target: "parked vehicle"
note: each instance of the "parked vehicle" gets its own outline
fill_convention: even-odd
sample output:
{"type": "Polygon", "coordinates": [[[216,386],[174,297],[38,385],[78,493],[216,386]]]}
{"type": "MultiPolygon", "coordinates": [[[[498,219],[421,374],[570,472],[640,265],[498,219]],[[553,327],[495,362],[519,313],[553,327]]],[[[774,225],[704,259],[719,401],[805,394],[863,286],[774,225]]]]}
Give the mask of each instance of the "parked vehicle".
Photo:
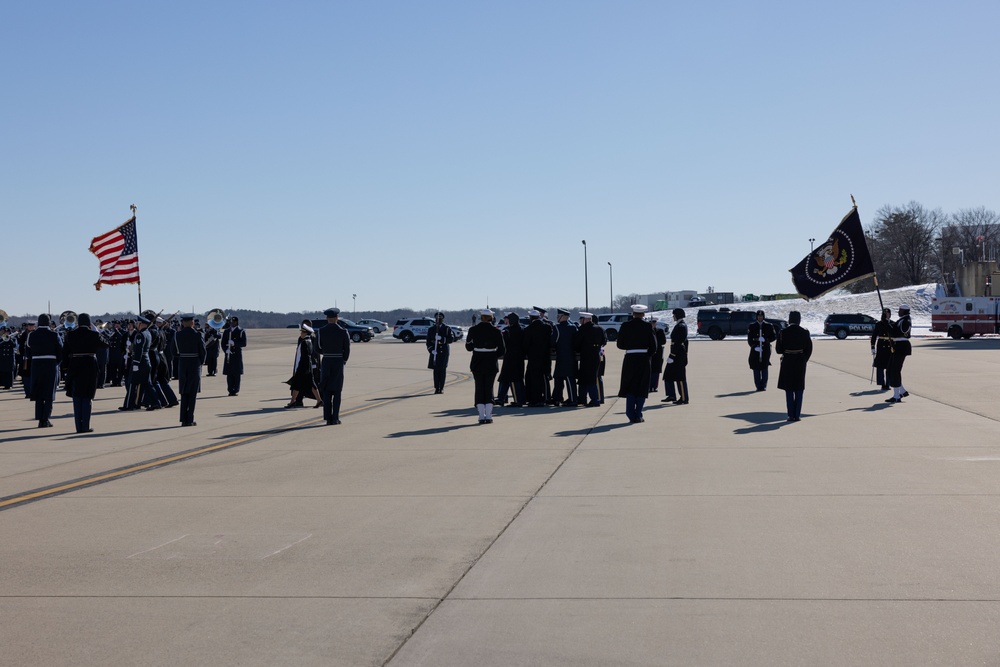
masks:
{"type": "Polygon", "coordinates": [[[614,342],[617,338],[619,329],[622,323],[632,319],[632,313],[612,313],[610,314],[599,314],[597,317],[597,325],[604,330],[606,337],[609,342],[614,342]]]}
{"type": "Polygon", "coordinates": [[[865,314],[855,313],[853,314],[830,314],[825,319],[823,333],[829,335],[833,335],[842,340],[850,335],[871,336],[878,320],[865,314]]]}
{"type": "Polygon", "coordinates": [[[355,322],[360,326],[365,326],[371,328],[376,335],[388,330],[389,326],[388,323],[374,319],[362,319],[355,322]]]}
{"type": "Polygon", "coordinates": [[[422,339],[426,339],[428,330],[434,323],[434,319],[425,317],[418,317],[416,318],[405,318],[397,321],[393,331],[392,336],[406,343],[412,342],[422,339]]]}
{"type": "MultiPolygon", "coordinates": [[[[701,335],[707,335],[713,340],[721,340],[728,335],[739,336],[746,336],[750,324],[756,320],[756,315],[755,311],[730,310],[726,308],[719,309],[702,309],[697,312],[697,333],[701,335]]],[[[765,321],[771,323],[774,328],[776,334],[789,325],[786,320],[765,317],[765,321]]]]}
{"type": "Polygon", "coordinates": [[[931,323],[931,332],[944,332],[953,339],[968,339],[977,334],[992,334],[1000,332],[1000,297],[984,296],[956,297],[934,298],[932,302],[931,323]]]}
{"type": "MultiPolygon", "coordinates": [[[[339,322],[348,332],[352,341],[356,343],[361,342],[368,342],[373,338],[374,334],[372,329],[368,327],[362,327],[350,320],[340,318],[339,322]]],[[[313,328],[317,330],[322,327],[327,325],[326,319],[311,320],[313,328]]]]}

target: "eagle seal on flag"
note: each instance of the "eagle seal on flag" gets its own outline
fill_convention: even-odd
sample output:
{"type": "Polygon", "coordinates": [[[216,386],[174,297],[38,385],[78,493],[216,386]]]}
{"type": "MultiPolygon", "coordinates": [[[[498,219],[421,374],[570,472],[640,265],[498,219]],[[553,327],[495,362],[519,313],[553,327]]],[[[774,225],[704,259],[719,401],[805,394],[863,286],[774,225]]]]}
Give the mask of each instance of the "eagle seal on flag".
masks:
{"type": "Polygon", "coordinates": [[[856,206],[844,218],[828,239],[790,270],[793,282],[799,294],[807,299],[817,298],[836,288],[875,274],[872,261],[856,206]]]}

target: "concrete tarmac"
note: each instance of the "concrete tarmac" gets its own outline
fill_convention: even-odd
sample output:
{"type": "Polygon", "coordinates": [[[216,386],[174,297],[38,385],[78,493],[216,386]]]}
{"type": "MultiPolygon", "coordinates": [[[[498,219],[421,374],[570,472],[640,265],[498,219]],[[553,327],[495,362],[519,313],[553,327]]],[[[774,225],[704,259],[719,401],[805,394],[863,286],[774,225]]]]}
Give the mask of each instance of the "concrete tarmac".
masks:
{"type": "Polygon", "coordinates": [[[600,408],[496,409],[494,425],[477,425],[464,345],[454,345],[446,393],[433,396],[425,348],[386,337],[352,346],[340,426],[321,426],[320,409],[284,409],[296,335],[295,330],[251,330],[241,394],[227,397],[224,377],[204,378],[194,428],[180,428],[177,409],[119,413],[123,389],[99,390],[91,434],[74,435],[70,400],[60,394],[51,429],[35,429],[32,404],[14,390],[0,393],[0,665],[575,665],[1000,665],[1000,533],[999,340],[917,340],[903,376],[911,397],[894,406],[869,382],[871,358],[866,340],[815,340],[801,423],[788,423],[774,365],[767,392],[754,392],[745,341],[691,341],[690,405],[674,406],[651,394],[644,424],[628,425],[616,394],[621,352],[609,348],[606,404],[600,408]]]}

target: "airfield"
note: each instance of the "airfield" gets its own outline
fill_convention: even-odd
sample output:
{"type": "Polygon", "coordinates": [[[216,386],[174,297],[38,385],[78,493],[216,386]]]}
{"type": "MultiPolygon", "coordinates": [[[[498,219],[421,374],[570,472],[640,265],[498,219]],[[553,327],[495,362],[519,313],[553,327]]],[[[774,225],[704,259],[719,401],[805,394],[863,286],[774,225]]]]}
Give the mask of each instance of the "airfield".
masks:
{"type": "Polygon", "coordinates": [[[465,346],[454,345],[446,393],[433,396],[425,346],[382,337],[351,347],[340,426],[324,426],[318,408],[285,409],[297,331],[250,330],[241,394],[229,398],[224,377],[203,378],[194,428],[180,428],[177,409],[122,413],[123,388],[99,389],[90,434],[74,435],[71,400],[59,394],[50,429],[36,429],[32,405],[17,389],[0,394],[0,665],[423,665],[437,667],[483,665],[1000,665],[1000,400],[1000,339],[917,339],[903,373],[910,397],[893,406],[871,381],[868,341],[815,339],[801,422],[788,423],[774,365],[767,392],[754,392],[745,340],[691,341],[690,405],[674,406],[651,394],[642,424],[628,425],[617,391],[621,352],[609,346],[605,404],[598,408],[496,409],[492,425],[478,425],[465,346]]]}

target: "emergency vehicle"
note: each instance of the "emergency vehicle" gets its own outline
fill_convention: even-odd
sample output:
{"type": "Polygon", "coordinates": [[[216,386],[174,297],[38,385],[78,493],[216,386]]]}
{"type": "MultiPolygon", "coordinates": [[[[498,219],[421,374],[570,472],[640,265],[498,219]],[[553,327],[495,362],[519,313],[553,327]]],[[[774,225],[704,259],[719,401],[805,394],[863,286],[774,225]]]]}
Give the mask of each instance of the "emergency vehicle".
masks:
{"type": "Polygon", "coordinates": [[[932,299],[931,320],[931,331],[944,333],[956,340],[960,338],[968,339],[977,334],[996,334],[1000,328],[1000,297],[986,296],[974,297],[936,297],[932,299]]]}

